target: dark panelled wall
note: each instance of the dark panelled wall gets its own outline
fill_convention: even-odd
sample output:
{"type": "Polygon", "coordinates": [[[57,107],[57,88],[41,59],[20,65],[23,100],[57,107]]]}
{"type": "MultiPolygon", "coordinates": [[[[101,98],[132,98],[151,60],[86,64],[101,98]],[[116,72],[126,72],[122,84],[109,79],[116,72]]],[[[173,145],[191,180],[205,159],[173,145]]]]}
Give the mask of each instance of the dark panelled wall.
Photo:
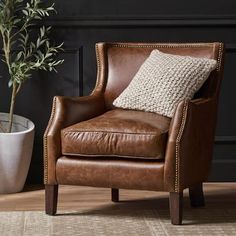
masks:
{"type": "MultiPolygon", "coordinates": [[[[176,1],[172,0],[163,1],[153,0],[99,0],[72,0],[68,1],[56,0],[58,14],[45,22],[54,26],[52,37],[57,42],[65,41],[65,51],[59,56],[65,59],[65,63],[60,67],[59,74],[35,73],[32,80],[27,82],[17,102],[16,113],[32,119],[36,125],[36,137],[33,157],[27,182],[34,183],[42,182],[43,170],[42,138],[50,113],[53,95],[66,95],[73,96],[89,94],[94,86],[96,78],[96,64],[94,48],[94,43],[102,41],[175,42],[223,41],[226,45],[225,75],[221,91],[218,123],[215,141],[215,149],[212,173],[210,179],[216,181],[236,181],[236,102],[235,96],[236,78],[235,65],[236,57],[236,2],[232,0],[225,1],[221,0],[176,1]]],[[[7,78],[3,76],[0,88],[0,111],[8,111],[7,103],[10,98],[7,86],[2,84],[7,78]]],[[[0,72],[4,75],[5,67],[0,63],[0,72]]]]}

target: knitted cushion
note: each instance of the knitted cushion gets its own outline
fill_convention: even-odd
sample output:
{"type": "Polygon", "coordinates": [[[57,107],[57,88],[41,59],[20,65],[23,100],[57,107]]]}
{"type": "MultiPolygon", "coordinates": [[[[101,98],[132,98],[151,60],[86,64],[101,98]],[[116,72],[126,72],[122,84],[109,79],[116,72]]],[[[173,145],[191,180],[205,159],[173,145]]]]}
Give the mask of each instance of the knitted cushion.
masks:
{"type": "Polygon", "coordinates": [[[113,103],[114,106],[126,109],[140,110],[158,113],[168,117],[172,117],[176,107],[179,102],[184,99],[192,99],[194,95],[200,88],[209,76],[210,72],[216,68],[217,62],[216,60],[204,58],[198,58],[187,56],[182,56],[163,53],[158,50],[153,50],[150,55],[140,68],[128,86],[113,103]]]}

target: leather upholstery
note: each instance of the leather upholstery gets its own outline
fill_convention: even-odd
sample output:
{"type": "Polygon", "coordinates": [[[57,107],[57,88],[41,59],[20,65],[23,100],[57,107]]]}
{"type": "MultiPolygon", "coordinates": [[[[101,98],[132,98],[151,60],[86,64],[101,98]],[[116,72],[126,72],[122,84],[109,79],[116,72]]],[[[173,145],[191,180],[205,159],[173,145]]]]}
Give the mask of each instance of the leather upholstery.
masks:
{"type": "Polygon", "coordinates": [[[56,171],[57,179],[58,183],[63,184],[79,185],[83,186],[106,187],[112,188],[135,189],[146,190],[144,189],[160,190],[164,190],[163,182],[164,163],[157,161],[144,161],[142,160],[136,161],[129,159],[110,159],[84,158],[86,157],[81,158],[61,157],[58,161],[56,165],[56,171]]]}
{"type": "Polygon", "coordinates": [[[175,116],[172,120],[169,132],[169,137],[165,159],[165,186],[172,191],[179,192],[191,185],[194,185],[207,180],[211,162],[214,139],[214,126],[210,124],[215,124],[216,120],[216,100],[208,98],[210,99],[198,99],[190,101],[182,101],[179,105],[176,111],[175,116]]]}
{"type": "MultiPolygon", "coordinates": [[[[222,43],[173,44],[143,43],[100,43],[96,45],[98,69],[96,86],[91,95],[87,97],[75,98],[55,97],[51,117],[44,138],[44,156],[45,184],[72,184],[120,188],[127,188],[153,190],[163,190],[173,192],[180,192],[184,189],[206,180],[211,164],[219,91],[223,70],[223,62],[224,48],[222,43]],[[64,142],[60,132],[77,126],[82,127],[82,123],[86,125],[87,129],[94,128],[97,121],[105,127],[105,123],[101,118],[109,114],[122,114],[112,106],[113,100],[125,89],[140,66],[154,48],[168,53],[200,57],[215,58],[218,62],[217,69],[211,73],[210,77],[196,95],[194,100],[180,102],[170,123],[163,123],[169,127],[164,160],[145,160],[136,158],[132,159],[117,157],[91,157],[63,155],[64,149],[68,143],[64,142]],[[106,113],[114,108],[114,112],[106,113]]],[[[153,129],[163,128],[161,121],[153,119],[153,123],[145,118],[147,113],[143,112],[142,122],[148,122],[153,129]]],[[[109,121],[109,125],[105,128],[113,131],[118,129],[109,121]]],[[[144,152],[152,153],[154,149],[142,149],[138,147],[144,152]]],[[[94,151],[94,147],[89,146],[85,149],[94,151]]],[[[77,151],[76,144],[72,148],[77,151]]],[[[133,148],[138,148],[136,143],[133,148]]],[[[125,132],[126,127],[122,126],[125,132]]],[[[131,139],[135,142],[135,137],[131,139]]],[[[119,148],[123,155],[123,150],[119,148]]],[[[126,126],[130,129],[135,128],[126,126]]]]}
{"type": "Polygon", "coordinates": [[[53,184],[57,183],[55,173],[56,170],[55,165],[57,160],[61,155],[61,139],[60,137],[61,129],[78,122],[89,119],[101,114],[105,111],[105,105],[104,101],[103,96],[95,95],[90,96],[77,98],[65,97],[55,97],[53,101],[52,113],[50,118],[49,123],[44,135],[44,182],[53,184]]]}
{"type": "Polygon", "coordinates": [[[116,109],[107,112],[102,115],[89,120],[78,123],[62,130],[61,138],[62,142],[62,155],[85,156],[91,155],[98,158],[104,156],[117,156],[131,158],[154,159],[164,159],[167,138],[170,121],[169,118],[152,113],[139,111],[133,111],[120,109],[116,109]]]}

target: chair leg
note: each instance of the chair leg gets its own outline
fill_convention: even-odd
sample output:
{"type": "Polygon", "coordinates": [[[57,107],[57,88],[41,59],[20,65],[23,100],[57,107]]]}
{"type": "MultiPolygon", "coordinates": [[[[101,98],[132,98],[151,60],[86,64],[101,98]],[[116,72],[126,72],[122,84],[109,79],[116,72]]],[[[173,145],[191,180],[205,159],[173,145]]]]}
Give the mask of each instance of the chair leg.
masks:
{"type": "Polygon", "coordinates": [[[111,197],[113,202],[119,202],[119,189],[116,189],[112,188],[111,191],[111,197]]]}
{"type": "Polygon", "coordinates": [[[170,192],[169,200],[170,210],[171,223],[174,225],[181,225],[182,223],[182,218],[183,204],[182,206],[183,198],[183,192],[177,193],[179,192],[170,192]]]}
{"type": "Polygon", "coordinates": [[[190,202],[192,207],[201,207],[205,206],[205,201],[204,196],[202,183],[199,184],[194,186],[193,186],[189,188],[189,192],[190,202]]]}
{"type": "Polygon", "coordinates": [[[52,216],[56,214],[57,208],[58,192],[58,185],[45,185],[45,206],[46,214],[51,215],[53,215],[52,216]]]}

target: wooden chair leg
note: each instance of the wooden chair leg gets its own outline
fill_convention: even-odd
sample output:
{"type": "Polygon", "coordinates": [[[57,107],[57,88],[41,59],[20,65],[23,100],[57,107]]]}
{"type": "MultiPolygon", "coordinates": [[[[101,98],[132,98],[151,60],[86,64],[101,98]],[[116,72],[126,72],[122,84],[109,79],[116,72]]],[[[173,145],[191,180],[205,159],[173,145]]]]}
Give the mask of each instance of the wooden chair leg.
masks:
{"type": "Polygon", "coordinates": [[[181,225],[182,223],[182,218],[183,204],[182,206],[183,198],[183,192],[177,193],[179,192],[170,192],[169,201],[170,211],[171,223],[174,225],[181,225]]]}
{"type": "Polygon", "coordinates": [[[199,184],[194,186],[193,186],[189,188],[189,192],[190,202],[192,207],[201,207],[205,206],[205,201],[204,196],[202,183],[199,184]]]}
{"type": "Polygon", "coordinates": [[[111,191],[111,197],[113,202],[119,202],[119,189],[116,189],[112,188],[111,191]]]}
{"type": "Polygon", "coordinates": [[[55,215],[57,210],[58,191],[58,185],[45,185],[45,206],[46,214],[51,215],[55,215]]]}

